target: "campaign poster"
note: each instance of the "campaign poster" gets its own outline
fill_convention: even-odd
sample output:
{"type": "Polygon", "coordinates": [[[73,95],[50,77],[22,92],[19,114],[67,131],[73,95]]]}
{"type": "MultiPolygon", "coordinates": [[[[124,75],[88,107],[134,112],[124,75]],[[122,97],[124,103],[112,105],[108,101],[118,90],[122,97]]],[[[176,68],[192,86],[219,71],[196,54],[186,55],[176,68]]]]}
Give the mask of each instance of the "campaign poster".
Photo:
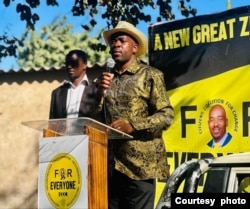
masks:
{"type": "MultiPolygon", "coordinates": [[[[163,132],[163,136],[168,154],[168,162],[170,165],[170,172],[172,172],[182,163],[192,159],[196,159],[208,157],[215,157],[234,153],[250,151],[250,46],[250,6],[245,6],[216,13],[180,20],[154,24],[149,27],[149,64],[163,71],[168,95],[174,108],[175,114],[174,122],[168,130],[163,132]],[[213,138],[224,130],[226,134],[218,147],[213,138]],[[215,119],[215,114],[220,115],[220,117],[215,119]]],[[[161,186],[159,186],[158,193],[161,193],[161,186]]]]}

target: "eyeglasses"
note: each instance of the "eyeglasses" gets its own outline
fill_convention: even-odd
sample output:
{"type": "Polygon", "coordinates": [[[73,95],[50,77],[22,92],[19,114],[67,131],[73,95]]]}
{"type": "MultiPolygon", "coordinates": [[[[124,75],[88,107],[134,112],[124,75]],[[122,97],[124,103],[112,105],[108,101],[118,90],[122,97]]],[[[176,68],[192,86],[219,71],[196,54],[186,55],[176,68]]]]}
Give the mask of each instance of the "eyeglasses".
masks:
{"type": "Polygon", "coordinates": [[[73,68],[77,68],[79,65],[79,60],[77,59],[75,60],[66,60],[65,65],[67,66],[65,67],[71,66],[73,68]]]}

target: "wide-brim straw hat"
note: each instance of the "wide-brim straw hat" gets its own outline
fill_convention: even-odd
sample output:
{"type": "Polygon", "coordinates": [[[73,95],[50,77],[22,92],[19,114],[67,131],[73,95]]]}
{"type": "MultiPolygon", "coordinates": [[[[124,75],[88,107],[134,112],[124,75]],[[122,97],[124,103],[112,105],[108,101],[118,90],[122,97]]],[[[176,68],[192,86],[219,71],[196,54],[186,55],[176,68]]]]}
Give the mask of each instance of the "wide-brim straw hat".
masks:
{"type": "Polygon", "coordinates": [[[120,21],[115,28],[108,30],[103,32],[103,36],[105,41],[109,46],[110,44],[110,39],[113,34],[118,33],[120,32],[125,33],[131,36],[135,39],[136,39],[139,45],[138,50],[136,54],[136,56],[139,56],[146,53],[147,51],[148,46],[148,42],[146,36],[139,30],[131,24],[125,21],[120,21]]]}

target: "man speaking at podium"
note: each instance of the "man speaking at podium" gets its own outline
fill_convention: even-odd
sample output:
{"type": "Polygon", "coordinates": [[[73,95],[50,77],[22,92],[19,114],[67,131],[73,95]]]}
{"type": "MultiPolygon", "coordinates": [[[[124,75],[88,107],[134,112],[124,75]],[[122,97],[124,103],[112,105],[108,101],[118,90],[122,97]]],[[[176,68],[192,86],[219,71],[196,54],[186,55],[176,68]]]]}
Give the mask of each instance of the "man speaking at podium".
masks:
{"type": "Polygon", "coordinates": [[[115,139],[109,140],[109,155],[113,155],[114,163],[114,170],[109,180],[108,189],[109,195],[108,199],[109,205],[109,209],[153,209],[154,205],[155,191],[155,179],[166,179],[169,175],[169,169],[166,152],[162,135],[162,131],[167,129],[171,125],[174,116],[174,112],[166,92],[165,84],[163,74],[161,71],[150,66],[139,60],[138,57],[146,53],[148,44],[145,35],[131,24],[121,20],[114,29],[104,31],[103,35],[106,42],[110,47],[110,53],[115,62],[115,65],[111,72],[103,72],[100,83],[99,92],[104,98],[104,110],[107,116],[106,120],[109,125],[118,130],[134,136],[133,140],[123,139],[115,139]]]}

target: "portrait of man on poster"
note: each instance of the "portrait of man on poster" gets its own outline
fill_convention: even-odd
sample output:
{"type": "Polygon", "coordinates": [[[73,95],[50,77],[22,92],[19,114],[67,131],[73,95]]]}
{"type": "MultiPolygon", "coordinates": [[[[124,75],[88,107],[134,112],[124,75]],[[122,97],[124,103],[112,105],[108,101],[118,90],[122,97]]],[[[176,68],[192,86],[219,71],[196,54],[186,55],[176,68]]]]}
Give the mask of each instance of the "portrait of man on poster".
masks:
{"type": "Polygon", "coordinates": [[[232,135],[228,132],[227,133],[228,120],[225,109],[224,108],[222,105],[217,104],[213,106],[212,106],[209,112],[208,125],[210,133],[213,138],[207,143],[208,146],[212,148],[218,148],[226,146],[231,140],[232,139],[232,135]]]}

